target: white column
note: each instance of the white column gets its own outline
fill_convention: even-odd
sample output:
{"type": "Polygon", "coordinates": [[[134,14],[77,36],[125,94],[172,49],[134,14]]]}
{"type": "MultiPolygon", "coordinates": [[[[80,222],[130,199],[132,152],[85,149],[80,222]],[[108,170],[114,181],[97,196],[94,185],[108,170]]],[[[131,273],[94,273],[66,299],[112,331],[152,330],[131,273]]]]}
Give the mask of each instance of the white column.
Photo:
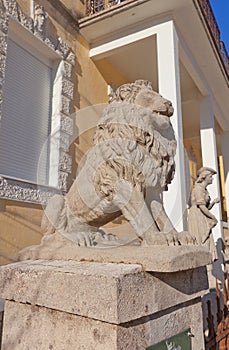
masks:
{"type": "Polygon", "coordinates": [[[225,132],[221,136],[221,146],[223,159],[224,167],[225,184],[226,200],[228,224],[229,222],[229,131],[225,132]]]}
{"type": "MultiPolygon", "coordinates": [[[[213,184],[208,187],[209,192],[212,200],[220,196],[219,172],[218,168],[217,153],[215,132],[214,125],[214,115],[212,98],[209,96],[203,98],[200,104],[200,132],[201,142],[202,162],[204,166],[212,168],[217,171],[217,175],[214,176],[213,184]]],[[[219,259],[213,264],[213,271],[212,269],[213,276],[222,281],[223,279],[224,264],[223,249],[223,237],[222,220],[221,205],[217,203],[211,210],[217,219],[218,223],[212,231],[217,250],[218,256],[219,259]]]]}
{"type": "Polygon", "coordinates": [[[164,192],[164,203],[165,209],[170,219],[177,230],[182,231],[187,229],[186,202],[186,190],[185,177],[184,154],[183,140],[182,117],[181,105],[180,82],[179,61],[178,42],[178,38],[173,21],[169,21],[159,26],[157,34],[157,44],[158,66],[158,75],[159,91],[162,96],[171,100],[174,108],[174,114],[171,119],[172,124],[174,129],[177,142],[177,150],[175,159],[176,165],[176,170],[174,179],[169,186],[168,192],[164,192]]]}

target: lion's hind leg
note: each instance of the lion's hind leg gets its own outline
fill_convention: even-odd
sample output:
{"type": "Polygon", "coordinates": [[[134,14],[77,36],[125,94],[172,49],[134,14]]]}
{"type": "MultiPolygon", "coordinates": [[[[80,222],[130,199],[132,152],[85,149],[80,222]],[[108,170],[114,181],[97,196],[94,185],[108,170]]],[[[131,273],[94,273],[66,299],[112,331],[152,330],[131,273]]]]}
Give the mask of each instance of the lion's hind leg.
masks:
{"type": "Polygon", "coordinates": [[[159,231],[157,226],[145,202],[144,194],[135,187],[132,187],[127,181],[121,180],[123,181],[119,181],[118,188],[116,188],[116,193],[114,197],[114,202],[116,206],[118,206],[124,216],[129,222],[134,229],[136,234],[140,240],[144,240],[144,234],[147,232],[157,233],[159,231]]]}

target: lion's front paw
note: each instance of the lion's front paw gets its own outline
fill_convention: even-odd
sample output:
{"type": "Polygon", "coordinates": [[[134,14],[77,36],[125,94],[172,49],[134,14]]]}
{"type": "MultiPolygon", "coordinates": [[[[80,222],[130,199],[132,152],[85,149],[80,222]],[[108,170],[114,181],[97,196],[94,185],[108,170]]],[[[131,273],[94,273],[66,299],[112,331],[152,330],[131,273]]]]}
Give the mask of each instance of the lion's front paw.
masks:
{"type": "Polygon", "coordinates": [[[169,233],[157,232],[147,231],[142,237],[142,246],[164,245],[171,246],[188,245],[192,245],[197,244],[196,240],[188,231],[180,232],[173,231],[169,233]]]}
{"type": "Polygon", "coordinates": [[[189,232],[185,231],[181,232],[174,232],[166,234],[165,234],[167,242],[167,243],[169,246],[186,245],[193,245],[197,244],[195,237],[192,236],[189,232]]]}
{"type": "Polygon", "coordinates": [[[161,232],[156,232],[149,230],[141,237],[142,241],[141,246],[145,246],[160,245],[167,245],[167,241],[165,235],[160,233],[161,232]]]}
{"type": "Polygon", "coordinates": [[[93,245],[92,234],[89,232],[80,232],[72,233],[74,232],[69,233],[65,233],[65,232],[61,234],[66,238],[75,243],[79,246],[84,246],[84,247],[88,246],[92,246],[93,245]]]}

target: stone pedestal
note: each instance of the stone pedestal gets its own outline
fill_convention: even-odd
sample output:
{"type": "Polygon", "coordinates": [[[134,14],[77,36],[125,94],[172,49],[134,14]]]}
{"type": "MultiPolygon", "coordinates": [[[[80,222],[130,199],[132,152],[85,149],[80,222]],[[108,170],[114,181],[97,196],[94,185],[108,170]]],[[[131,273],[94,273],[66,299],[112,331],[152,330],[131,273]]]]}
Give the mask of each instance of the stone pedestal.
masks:
{"type": "Polygon", "coordinates": [[[144,350],[150,346],[190,328],[193,335],[191,339],[192,349],[204,349],[202,322],[201,297],[208,287],[206,270],[204,266],[181,271],[167,272],[146,272],[140,264],[109,263],[95,262],[30,260],[5,266],[0,269],[0,296],[6,299],[3,329],[3,339],[2,350],[24,350],[29,349],[38,350],[75,350],[79,349],[114,350],[144,350]]]}

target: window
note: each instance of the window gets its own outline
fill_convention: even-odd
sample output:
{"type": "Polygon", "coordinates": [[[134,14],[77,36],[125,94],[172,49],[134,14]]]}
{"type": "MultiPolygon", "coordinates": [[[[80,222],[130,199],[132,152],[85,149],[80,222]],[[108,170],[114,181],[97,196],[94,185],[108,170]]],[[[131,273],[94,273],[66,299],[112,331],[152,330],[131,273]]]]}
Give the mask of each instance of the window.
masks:
{"type": "Polygon", "coordinates": [[[20,35],[16,34],[16,31],[12,24],[8,39],[5,79],[3,87],[3,102],[2,115],[0,127],[0,174],[11,178],[44,185],[49,185],[49,144],[47,140],[51,130],[52,114],[52,110],[53,82],[55,77],[57,57],[49,57],[41,52],[42,48],[38,51],[34,46],[43,44],[37,39],[32,36],[33,42],[31,46],[25,31],[22,27],[20,35]]]}
{"type": "MultiPolygon", "coordinates": [[[[52,69],[12,39],[8,39],[8,52],[6,64],[6,72],[5,81],[3,89],[3,114],[1,122],[0,135],[0,171],[2,175],[8,176],[32,182],[37,182],[37,168],[42,148],[45,143],[50,131],[51,111],[52,70],[52,69]]],[[[46,183],[48,175],[48,154],[46,159],[42,159],[41,171],[39,173],[42,182],[46,183]]]]}
{"type": "Polygon", "coordinates": [[[7,27],[7,34],[0,32],[0,38],[7,39],[7,45],[0,53],[0,76],[4,77],[3,84],[0,84],[0,94],[3,98],[3,103],[0,110],[0,198],[8,199],[26,202],[42,203],[59,190],[67,193],[68,185],[68,175],[71,171],[71,157],[68,153],[68,143],[73,131],[73,121],[71,117],[71,105],[73,98],[74,87],[72,70],[75,63],[75,55],[67,43],[61,38],[55,37],[48,30],[44,30],[43,35],[37,37],[33,29],[34,19],[24,16],[17,6],[18,16],[18,21],[9,13],[10,21],[6,23],[7,27]],[[49,137],[50,133],[54,136],[49,137]]]}

